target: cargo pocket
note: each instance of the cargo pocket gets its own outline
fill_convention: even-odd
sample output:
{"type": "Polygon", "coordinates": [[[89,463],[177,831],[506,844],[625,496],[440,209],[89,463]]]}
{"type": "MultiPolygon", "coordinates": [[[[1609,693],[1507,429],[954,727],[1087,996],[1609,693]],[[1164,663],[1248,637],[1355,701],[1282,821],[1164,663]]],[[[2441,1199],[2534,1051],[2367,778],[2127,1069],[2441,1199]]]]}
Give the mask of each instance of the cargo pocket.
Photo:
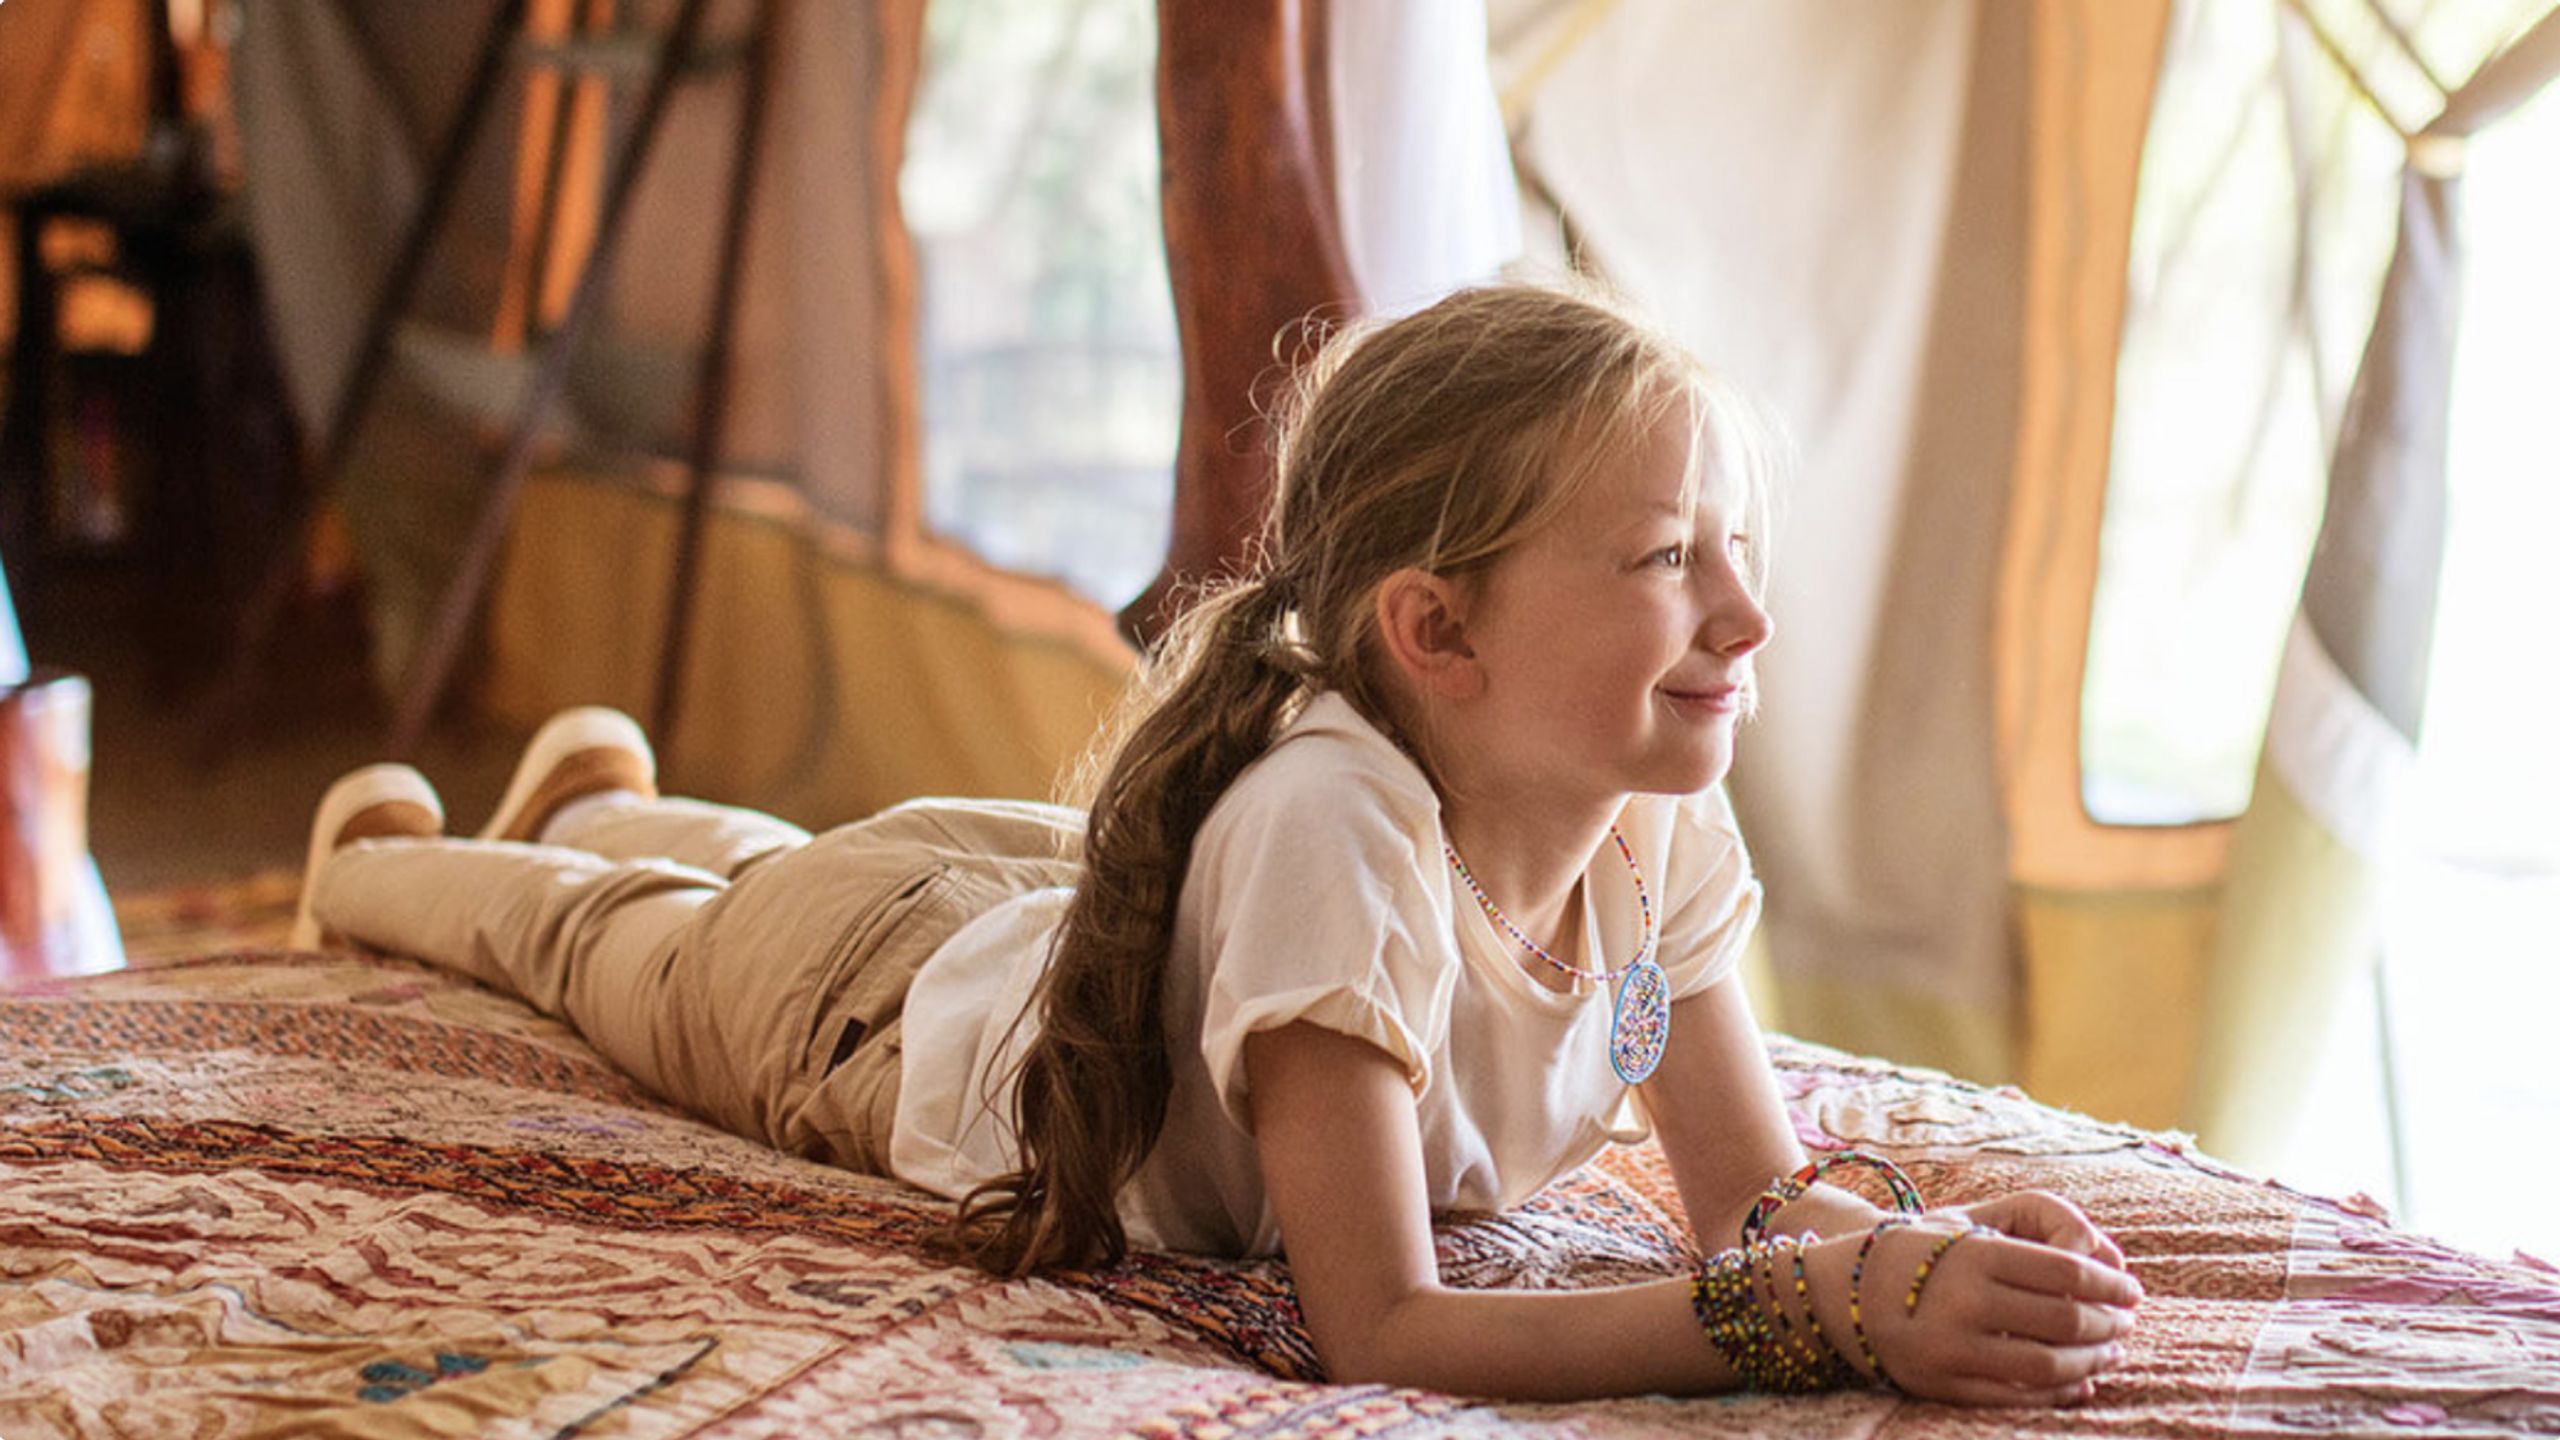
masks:
{"type": "Polygon", "coordinates": [[[848,1059],[862,1038],[902,1012],[906,991],[924,962],[939,945],[944,927],[919,927],[911,923],[921,914],[938,907],[953,876],[949,864],[937,863],[923,867],[898,882],[856,916],[827,960],[823,979],[812,998],[809,1028],[801,1038],[802,1070],[814,1078],[848,1059]]]}

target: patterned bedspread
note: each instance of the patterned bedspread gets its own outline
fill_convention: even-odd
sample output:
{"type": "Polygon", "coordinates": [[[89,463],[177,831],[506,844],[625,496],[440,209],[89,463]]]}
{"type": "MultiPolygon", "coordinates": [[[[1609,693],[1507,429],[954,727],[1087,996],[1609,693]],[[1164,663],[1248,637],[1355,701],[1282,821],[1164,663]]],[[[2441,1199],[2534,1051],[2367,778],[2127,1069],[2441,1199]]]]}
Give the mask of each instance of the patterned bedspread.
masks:
{"type": "MultiPolygon", "coordinates": [[[[2019,1096],[1787,1042],[1777,1047],[1784,1081],[1809,1146],[1855,1143],[1891,1152],[1941,1201],[2036,1185],[2072,1195],[2119,1235],[2151,1294],[2129,1364],[2077,1411],[1964,1411],[1875,1394],[1524,1407],[1320,1380],[1281,1267],[1145,1255],[1111,1273],[1000,1283],[946,1263],[932,1248],[942,1206],[897,1186],[786,1158],[694,1122],[646,1097],[566,1031],[497,996],[400,961],[252,953],[0,992],[0,1436],[561,1435],[673,1437],[1454,1435],[1936,1437],[2023,1434],[2560,1435],[2560,1274],[2461,1253],[2354,1211],[2226,1172],[2170,1139],[2059,1113],[2019,1096]]],[[[1509,1216],[1447,1223],[1441,1265],[1454,1284],[1578,1286],[1677,1272],[1688,1260],[1676,1199],[1657,1153],[1621,1150],[1509,1216]]]]}

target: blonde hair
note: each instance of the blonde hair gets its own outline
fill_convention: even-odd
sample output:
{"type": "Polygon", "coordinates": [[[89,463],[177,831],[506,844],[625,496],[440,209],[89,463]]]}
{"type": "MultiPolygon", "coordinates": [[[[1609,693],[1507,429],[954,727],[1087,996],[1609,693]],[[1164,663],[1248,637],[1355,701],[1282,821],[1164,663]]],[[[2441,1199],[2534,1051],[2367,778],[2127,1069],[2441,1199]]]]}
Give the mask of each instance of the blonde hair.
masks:
{"type": "Polygon", "coordinates": [[[1775,450],[1768,425],[1678,344],[1591,290],[1500,285],[1461,292],[1407,318],[1345,327],[1303,368],[1277,417],[1277,482],[1267,521],[1243,573],[1208,587],[1159,643],[1095,752],[1083,872],[1025,1020],[1039,1027],[1019,1072],[1014,1112],[1022,1167],[975,1190],[962,1202],[954,1236],[969,1260],[999,1274],[1117,1262],[1127,1250],[1115,1198],[1150,1152],[1164,1121],[1172,1074],[1161,1006],[1175,911],[1195,836],[1216,801],[1316,691],[1336,691],[1387,734],[1397,734],[1397,703],[1375,626],[1374,597],[1381,582],[1407,566],[1454,578],[1472,577],[1564,510],[1599,467],[1670,419],[1691,426],[1693,470],[1720,441],[1726,463],[1738,463],[1751,509],[1764,513],[1775,450]]]}

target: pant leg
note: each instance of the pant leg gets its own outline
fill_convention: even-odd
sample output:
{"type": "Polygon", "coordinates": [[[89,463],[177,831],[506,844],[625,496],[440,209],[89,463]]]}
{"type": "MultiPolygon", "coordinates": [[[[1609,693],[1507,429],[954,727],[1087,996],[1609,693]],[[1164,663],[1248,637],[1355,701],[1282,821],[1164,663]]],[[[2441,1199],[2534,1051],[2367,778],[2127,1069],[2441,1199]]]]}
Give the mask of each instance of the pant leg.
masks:
{"type": "Polygon", "coordinates": [[[688,933],[706,906],[727,888],[722,877],[663,859],[617,860],[560,846],[454,840],[378,840],[353,843],[328,859],[317,880],[313,908],[323,927],[366,944],[429,961],[518,996],[538,1011],[572,1024],[599,1052],[649,1089],[680,1103],[702,1038],[692,1033],[676,973],[688,933]]]}
{"type": "Polygon", "coordinates": [[[641,799],[635,795],[624,802],[592,806],[574,813],[545,837],[548,842],[620,860],[663,858],[732,880],[751,865],[808,843],[811,834],[796,825],[756,811],[681,798],[641,799]]]}
{"type": "Polygon", "coordinates": [[[884,1173],[901,1061],[904,994],[915,973],[953,932],[990,906],[1034,888],[1073,883],[1082,830],[1075,812],[1009,802],[947,801],[909,804],[802,844],[768,850],[735,882],[663,859],[619,860],[565,847],[454,841],[362,841],[334,855],[319,875],[314,906],[323,926],[366,943],[429,960],[507,990],[576,1026],[598,1050],[653,1091],[740,1135],[872,1173],[884,1173]]]}

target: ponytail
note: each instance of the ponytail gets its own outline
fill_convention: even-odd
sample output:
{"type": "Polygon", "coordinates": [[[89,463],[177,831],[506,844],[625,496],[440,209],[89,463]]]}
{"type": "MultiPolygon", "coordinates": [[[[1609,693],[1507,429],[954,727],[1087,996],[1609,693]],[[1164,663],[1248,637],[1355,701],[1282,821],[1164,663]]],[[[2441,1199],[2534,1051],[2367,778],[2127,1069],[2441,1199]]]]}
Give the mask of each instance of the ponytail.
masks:
{"type": "Polygon", "coordinates": [[[1273,739],[1301,699],[1313,658],[1288,635],[1289,586],[1270,576],[1227,586],[1198,601],[1170,630],[1123,710],[1109,768],[1091,801],[1082,876],[1069,904],[1047,968],[1020,1023],[1038,1026],[1020,1067],[1014,1112],[1021,1168],[977,1187],[960,1203],[954,1243],[971,1263],[1008,1278],[1050,1267],[1084,1268],[1117,1263],[1128,1249],[1115,1198],[1146,1158],[1164,1122],[1171,1086],[1170,1056],[1162,1013],[1166,956],[1194,837],[1218,798],[1273,739]]]}

